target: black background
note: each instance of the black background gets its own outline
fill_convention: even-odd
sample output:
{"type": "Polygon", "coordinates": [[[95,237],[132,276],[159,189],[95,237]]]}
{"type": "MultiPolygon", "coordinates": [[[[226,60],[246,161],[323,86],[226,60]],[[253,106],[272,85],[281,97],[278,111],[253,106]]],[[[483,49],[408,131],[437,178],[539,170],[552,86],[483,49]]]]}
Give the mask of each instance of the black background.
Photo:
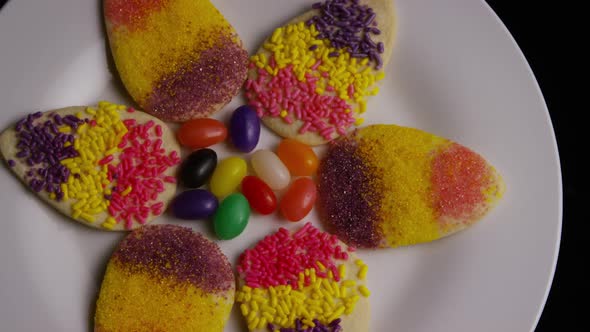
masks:
{"type": "MultiPolygon", "coordinates": [[[[580,331],[588,329],[585,316],[588,307],[585,296],[588,292],[588,282],[581,282],[588,277],[582,272],[588,269],[585,264],[588,260],[582,245],[582,237],[586,232],[584,222],[590,222],[589,214],[582,220],[582,187],[578,175],[583,165],[581,158],[588,149],[575,151],[574,144],[584,149],[583,143],[588,143],[589,139],[581,140],[583,123],[578,116],[587,110],[584,98],[566,97],[566,93],[573,95],[574,87],[589,84],[575,81],[577,75],[582,80],[581,69],[575,67],[574,58],[580,54],[581,45],[588,41],[587,36],[576,41],[573,36],[577,22],[575,16],[580,9],[571,6],[571,2],[548,1],[486,0],[511,32],[527,59],[539,83],[549,109],[556,135],[560,154],[563,179],[564,201],[564,214],[560,253],[556,272],[547,303],[536,330],[538,332],[571,330],[580,331]]],[[[0,9],[6,1],[0,0],[0,9]]],[[[0,44],[0,60],[2,53],[0,44]]]]}

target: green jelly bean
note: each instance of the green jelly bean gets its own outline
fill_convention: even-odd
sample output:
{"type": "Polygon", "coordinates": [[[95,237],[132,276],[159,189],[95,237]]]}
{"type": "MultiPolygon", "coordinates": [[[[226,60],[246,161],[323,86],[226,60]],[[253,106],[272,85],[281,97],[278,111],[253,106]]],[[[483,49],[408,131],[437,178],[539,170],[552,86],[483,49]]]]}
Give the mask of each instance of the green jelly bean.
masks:
{"type": "Polygon", "coordinates": [[[214,216],[214,229],[216,234],[220,239],[227,240],[232,239],[241,234],[247,225],[250,214],[250,207],[246,198],[240,193],[235,193],[226,197],[219,206],[214,216]]]}

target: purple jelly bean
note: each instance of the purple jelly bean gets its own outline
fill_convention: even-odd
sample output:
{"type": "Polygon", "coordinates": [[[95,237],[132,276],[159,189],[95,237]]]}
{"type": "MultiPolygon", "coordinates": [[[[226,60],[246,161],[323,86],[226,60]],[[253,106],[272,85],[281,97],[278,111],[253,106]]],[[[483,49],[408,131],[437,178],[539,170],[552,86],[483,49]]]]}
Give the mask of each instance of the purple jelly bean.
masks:
{"type": "Polygon", "coordinates": [[[188,190],[181,193],[175,198],[171,205],[171,210],[174,216],[181,219],[194,220],[201,219],[205,219],[211,216],[216,210],[218,206],[218,200],[213,194],[206,190],[200,189],[196,189],[192,190],[188,190]]]}
{"type": "Polygon", "coordinates": [[[260,124],[260,120],[253,108],[247,105],[244,105],[237,108],[232,115],[229,129],[231,140],[234,146],[242,152],[251,152],[257,145],[259,141],[261,125],[260,124]]]}

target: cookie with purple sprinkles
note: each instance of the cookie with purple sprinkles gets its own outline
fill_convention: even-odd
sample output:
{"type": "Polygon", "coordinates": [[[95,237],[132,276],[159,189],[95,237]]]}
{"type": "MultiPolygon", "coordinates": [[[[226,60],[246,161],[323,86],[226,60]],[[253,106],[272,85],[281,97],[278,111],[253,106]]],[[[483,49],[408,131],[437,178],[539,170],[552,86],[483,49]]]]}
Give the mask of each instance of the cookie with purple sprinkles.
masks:
{"type": "Polygon", "coordinates": [[[172,225],[149,225],[133,231],[121,242],[108,263],[96,306],[95,319],[95,331],[105,332],[120,331],[181,331],[222,332],[234,302],[235,280],[230,263],[217,245],[189,228],[172,225]]]}

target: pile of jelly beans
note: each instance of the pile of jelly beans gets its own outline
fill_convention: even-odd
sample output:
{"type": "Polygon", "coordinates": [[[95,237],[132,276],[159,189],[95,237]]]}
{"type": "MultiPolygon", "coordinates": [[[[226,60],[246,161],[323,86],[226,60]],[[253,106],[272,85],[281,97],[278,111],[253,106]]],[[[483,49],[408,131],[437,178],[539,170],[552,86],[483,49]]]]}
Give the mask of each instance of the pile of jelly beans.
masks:
{"type": "Polygon", "coordinates": [[[260,121],[256,113],[251,107],[244,105],[235,110],[230,118],[229,133],[223,122],[209,118],[190,120],[182,125],[177,132],[177,138],[181,145],[194,150],[183,161],[178,174],[180,184],[189,189],[180,193],[171,204],[171,211],[177,218],[195,220],[212,218],[215,232],[220,239],[232,239],[242,233],[247,225],[252,209],[261,215],[269,215],[278,210],[285,219],[295,222],[304,218],[312,209],[316,201],[317,191],[315,183],[312,178],[318,167],[318,159],[314,151],[308,146],[294,139],[283,139],[275,152],[264,149],[254,151],[259,142],[261,128],[260,121]],[[252,152],[250,160],[254,175],[248,175],[248,163],[242,157],[232,156],[218,162],[217,153],[208,147],[226,140],[229,134],[230,143],[239,151],[246,153],[252,152]],[[287,188],[279,203],[275,192],[287,188]],[[209,190],[199,189],[207,183],[209,190]],[[291,181],[292,176],[297,178],[291,181]]]}

